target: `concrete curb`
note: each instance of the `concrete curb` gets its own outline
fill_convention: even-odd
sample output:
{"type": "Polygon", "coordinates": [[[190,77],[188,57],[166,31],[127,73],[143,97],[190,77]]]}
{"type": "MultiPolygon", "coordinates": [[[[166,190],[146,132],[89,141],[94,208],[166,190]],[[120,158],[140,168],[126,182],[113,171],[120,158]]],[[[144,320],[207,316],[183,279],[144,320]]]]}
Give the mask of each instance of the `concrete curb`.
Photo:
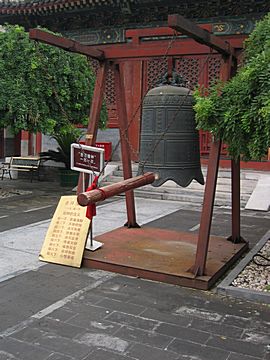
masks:
{"type": "Polygon", "coordinates": [[[240,261],[240,262],[221,283],[217,287],[217,293],[246,299],[252,301],[262,302],[263,303],[270,304],[270,293],[266,292],[261,292],[254,290],[239,288],[232,286],[231,285],[234,280],[243,270],[251,260],[254,255],[258,253],[265,244],[270,238],[270,229],[253,248],[247,255],[245,258],[240,261]]]}

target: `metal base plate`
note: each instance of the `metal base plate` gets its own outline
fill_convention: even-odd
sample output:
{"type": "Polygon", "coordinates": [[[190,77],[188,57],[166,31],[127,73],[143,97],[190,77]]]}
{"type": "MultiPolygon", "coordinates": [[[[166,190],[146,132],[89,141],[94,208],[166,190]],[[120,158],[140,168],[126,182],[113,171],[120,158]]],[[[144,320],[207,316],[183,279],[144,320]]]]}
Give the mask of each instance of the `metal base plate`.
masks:
{"type": "Polygon", "coordinates": [[[189,270],[194,263],[197,246],[197,235],[192,233],[180,232],[149,227],[141,228],[130,228],[123,227],[97,237],[98,240],[104,243],[104,247],[95,253],[90,252],[86,250],[84,253],[83,265],[87,267],[101,269],[118,273],[185,286],[201,289],[209,289],[225,272],[248,248],[247,243],[234,244],[222,237],[210,236],[209,247],[205,275],[196,277],[189,270]]]}
{"type": "Polygon", "coordinates": [[[88,238],[87,243],[85,249],[90,251],[94,251],[102,247],[103,245],[103,243],[95,240],[92,241],[92,245],[91,247],[91,243],[89,239],[88,238]]]}

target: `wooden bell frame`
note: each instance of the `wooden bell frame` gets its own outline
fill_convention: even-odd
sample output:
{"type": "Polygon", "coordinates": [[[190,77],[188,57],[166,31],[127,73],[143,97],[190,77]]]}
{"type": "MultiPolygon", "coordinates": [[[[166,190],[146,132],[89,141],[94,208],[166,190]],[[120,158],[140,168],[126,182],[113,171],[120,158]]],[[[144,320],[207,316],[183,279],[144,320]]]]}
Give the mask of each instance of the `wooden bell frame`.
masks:
{"type": "MultiPolygon", "coordinates": [[[[231,160],[232,180],[232,234],[229,241],[225,240],[222,246],[234,248],[233,249],[224,266],[217,268],[211,276],[206,276],[206,267],[217,180],[221,146],[221,141],[217,140],[212,142],[208,164],[208,168],[197,245],[196,255],[193,265],[185,271],[193,276],[174,277],[164,273],[159,273],[146,268],[139,270],[133,266],[126,266],[110,263],[102,263],[96,259],[90,260],[95,254],[86,255],[85,264],[103,269],[141,277],[204,289],[209,288],[226,269],[241,256],[248,246],[246,242],[241,238],[240,231],[240,161],[231,160]]],[[[109,66],[113,69],[115,81],[115,89],[120,135],[124,180],[132,177],[131,155],[128,141],[127,124],[127,113],[122,72],[122,66],[125,59],[138,59],[151,56],[148,52],[142,56],[139,50],[140,43],[133,45],[121,44],[88,46],[69,39],[53,35],[38,29],[31,29],[29,35],[31,39],[59,47],[68,51],[79,53],[98,60],[99,64],[92,101],[86,137],[86,145],[95,145],[101,108],[104,94],[106,77],[109,66]]],[[[179,15],[169,15],[168,20],[168,27],[180,33],[188,36],[197,42],[212,49],[222,55],[222,63],[220,73],[220,80],[227,81],[235,73],[237,65],[237,51],[229,43],[214,35],[179,15]]],[[[127,227],[132,228],[137,228],[134,195],[134,191],[126,191],[127,227]]],[[[158,40],[154,53],[155,57],[164,57],[164,49],[158,47],[158,40]]],[[[78,192],[82,192],[82,178],[80,177],[78,188],[78,192]]],[[[171,59],[167,65],[172,66],[171,59]]],[[[170,49],[167,55],[170,60],[170,49]]]]}

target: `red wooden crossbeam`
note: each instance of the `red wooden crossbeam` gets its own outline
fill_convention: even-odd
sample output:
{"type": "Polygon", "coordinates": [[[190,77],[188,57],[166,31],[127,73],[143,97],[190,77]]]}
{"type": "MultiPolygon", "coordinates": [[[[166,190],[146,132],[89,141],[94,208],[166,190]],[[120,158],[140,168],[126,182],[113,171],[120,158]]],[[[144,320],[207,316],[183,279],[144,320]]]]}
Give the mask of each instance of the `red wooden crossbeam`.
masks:
{"type": "MultiPolygon", "coordinates": [[[[160,40],[157,47],[157,41],[135,42],[133,38],[131,43],[115,44],[84,45],[76,41],[66,38],[48,33],[39,29],[31,29],[29,35],[30,39],[39,41],[62,48],[68,51],[76,52],[100,60],[108,60],[125,61],[126,59],[131,60],[137,60],[141,58],[158,57],[163,57],[166,52],[171,56],[180,56],[190,53],[192,41],[192,52],[198,54],[207,54],[209,51],[209,46],[215,48],[208,43],[207,44],[202,41],[199,43],[187,38],[180,41],[175,41],[173,47],[168,50],[168,40],[160,40]]],[[[229,54],[234,53],[234,47],[241,47],[242,40],[236,39],[231,39],[230,42],[232,45],[209,33],[208,31],[196,26],[196,29],[204,31],[213,39],[217,39],[221,43],[226,44],[225,48],[231,49],[229,54]]],[[[127,38],[133,32],[127,31],[127,38]]],[[[139,31],[137,35],[141,35],[139,31]]],[[[192,34],[189,36],[193,38],[192,34]]]]}
{"type": "Polygon", "coordinates": [[[177,14],[168,16],[168,26],[185,35],[192,37],[196,41],[202,44],[206,45],[222,54],[222,55],[235,57],[235,53],[233,48],[231,47],[229,43],[212,34],[206,30],[201,28],[192,22],[188,20],[182,16],[177,14]]]}
{"type": "MultiPolygon", "coordinates": [[[[45,31],[38,29],[30,29],[29,36],[30,39],[35,40],[61,48],[65,50],[78,53],[101,60],[118,60],[124,59],[135,60],[139,58],[150,57],[164,57],[164,55],[168,49],[168,41],[160,41],[158,47],[156,41],[148,41],[146,46],[145,43],[135,43],[112,44],[114,45],[108,44],[91,45],[84,45],[71,39],[51,34],[45,31]]],[[[169,51],[168,55],[185,55],[190,49],[190,42],[185,40],[180,43],[175,43],[173,48],[169,51]]],[[[196,53],[200,54],[200,53],[204,54],[209,52],[209,48],[195,43],[196,53]]]]}
{"type": "Polygon", "coordinates": [[[99,50],[99,49],[87,46],[73,40],[63,37],[55,35],[39,29],[30,29],[29,36],[30,39],[39,41],[47,44],[56,46],[65,50],[85,55],[100,60],[104,60],[104,55],[103,51],[99,50]]]}

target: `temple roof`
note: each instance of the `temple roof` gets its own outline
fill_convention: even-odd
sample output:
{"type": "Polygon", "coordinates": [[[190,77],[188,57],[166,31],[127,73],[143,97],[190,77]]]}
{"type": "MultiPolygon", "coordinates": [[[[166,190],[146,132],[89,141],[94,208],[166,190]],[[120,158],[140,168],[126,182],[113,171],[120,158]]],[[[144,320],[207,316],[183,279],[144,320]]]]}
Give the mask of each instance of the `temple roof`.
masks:
{"type": "MultiPolygon", "coordinates": [[[[125,29],[129,28],[144,27],[166,26],[167,22],[168,14],[172,14],[177,13],[191,19],[201,22],[205,21],[210,22],[224,21],[224,19],[232,19],[236,18],[242,22],[241,26],[246,27],[245,23],[259,19],[265,14],[270,11],[270,0],[232,0],[228,1],[216,0],[0,0],[0,24],[10,23],[11,24],[19,24],[27,28],[38,26],[46,27],[53,31],[71,31],[81,29],[105,29],[120,28],[125,29]]],[[[242,30],[235,29],[233,24],[233,29],[229,30],[236,33],[242,30]]]]}
{"type": "Polygon", "coordinates": [[[159,7],[170,6],[177,8],[187,9],[189,6],[194,7],[194,5],[201,6],[210,11],[214,8],[216,8],[218,13],[218,8],[226,7],[231,9],[233,14],[236,11],[241,13],[241,9],[245,14],[247,11],[254,12],[266,12],[270,10],[270,6],[268,1],[260,0],[252,0],[248,1],[238,0],[231,0],[227,2],[210,0],[210,1],[203,0],[189,1],[185,0],[181,1],[163,0],[0,0],[0,15],[17,15],[45,14],[83,9],[95,10],[100,10],[105,7],[118,8],[122,11],[129,13],[137,7],[154,7],[156,11],[159,11],[159,7]]]}
{"type": "Polygon", "coordinates": [[[49,13],[63,11],[75,10],[84,8],[96,8],[106,6],[112,7],[127,8],[131,5],[141,3],[149,4],[154,3],[158,4],[161,1],[157,1],[149,0],[147,1],[133,0],[71,0],[0,0],[0,14],[23,14],[25,15],[30,14],[49,13]]]}

